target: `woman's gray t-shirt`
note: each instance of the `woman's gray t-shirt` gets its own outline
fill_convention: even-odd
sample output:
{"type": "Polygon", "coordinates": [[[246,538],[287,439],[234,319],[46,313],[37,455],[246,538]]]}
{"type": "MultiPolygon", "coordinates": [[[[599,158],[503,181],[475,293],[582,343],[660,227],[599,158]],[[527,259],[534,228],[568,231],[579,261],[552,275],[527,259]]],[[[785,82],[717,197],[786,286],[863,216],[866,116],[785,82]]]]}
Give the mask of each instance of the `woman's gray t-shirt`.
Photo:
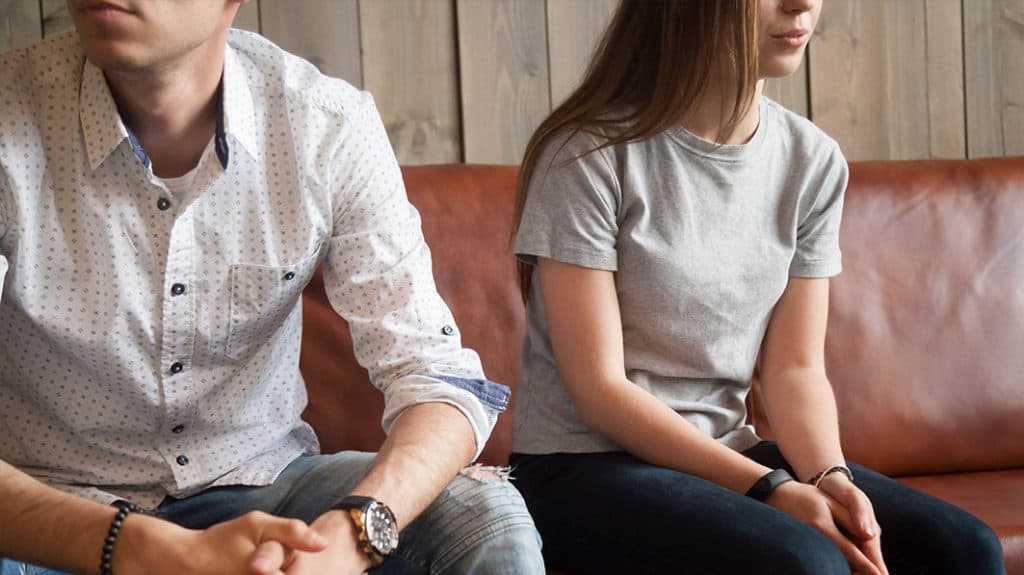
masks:
{"type": "MultiPolygon", "coordinates": [[[[745,402],[757,356],[770,316],[790,277],[831,277],[842,271],[838,235],[848,171],[837,143],[807,120],[762,97],[759,126],[751,140],[743,145],[715,146],[678,127],[641,141],[608,147],[590,154],[600,140],[581,132],[559,139],[541,157],[531,181],[514,253],[530,264],[543,257],[584,267],[613,271],[621,314],[626,375],[713,438],[739,451],[759,441],[746,416],[745,402]]],[[[561,380],[548,335],[539,284],[534,271],[514,418],[513,451],[520,453],[596,452],[622,449],[581,421],[561,380]]]]}

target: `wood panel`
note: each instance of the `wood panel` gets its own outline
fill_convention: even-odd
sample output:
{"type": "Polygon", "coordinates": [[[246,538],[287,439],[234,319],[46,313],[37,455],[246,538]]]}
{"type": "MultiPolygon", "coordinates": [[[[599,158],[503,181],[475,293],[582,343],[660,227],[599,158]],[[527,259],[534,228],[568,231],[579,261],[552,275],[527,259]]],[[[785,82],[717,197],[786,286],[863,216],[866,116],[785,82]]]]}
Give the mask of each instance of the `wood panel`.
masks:
{"type": "Polygon", "coordinates": [[[260,0],[260,8],[262,34],[285,49],[312,62],[325,74],[341,78],[358,87],[362,86],[358,6],[358,0],[260,0]]]}
{"type": "Polygon", "coordinates": [[[928,112],[930,131],[930,156],[936,158],[965,158],[967,153],[966,141],[965,110],[963,31],[962,7],[960,0],[925,0],[927,35],[926,39],[928,86],[928,112]]]}
{"type": "Polygon", "coordinates": [[[463,122],[464,161],[480,163],[518,163],[533,130],[550,111],[550,99],[545,8],[544,3],[534,0],[457,0],[457,17],[463,122]]]}
{"type": "MultiPolygon", "coordinates": [[[[235,26],[261,32],[286,49],[309,59],[327,73],[372,89],[401,163],[409,164],[459,161],[516,163],[534,127],[577,83],[618,0],[250,0],[240,10],[235,26]]],[[[792,77],[768,80],[764,92],[791,109],[808,116],[839,140],[851,160],[943,157],[1024,155],[1024,26],[1024,0],[828,0],[804,64],[792,77]]],[[[50,36],[73,28],[63,0],[0,0],[0,51],[28,45],[42,35],[50,36]]]]}
{"type": "Polygon", "coordinates": [[[241,6],[237,14],[233,23],[233,27],[239,28],[256,32],[260,32],[260,23],[259,0],[252,0],[241,6]]]}
{"type": "Polygon", "coordinates": [[[1024,155],[1024,67],[1021,62],[1024,51],[1024,0],[964,0],[965,73],[967,89],[968,151],[970,157],[985,157],[1009,155],[1024,155]]]}
{"type": "Polygon", "coordinates": [[[41,3],[43,20],[42,25],[44,36],[49,37],[65,32],[73,28],[73,23],[67,9],[66,0],[42,0],[41,3]]]}
{"type": "MultiPolygon", "coordinates": [[[[881,0],[834,0],[825,4],[809,62],[811,83],[811,114],[815,122],[839,141],[849,159],[895,159],[963,156],[964,110],[955,106],[956,98],[962,98],[962,89],[952,85],[948,77],[930,77],[931,69],[944,70],[956,59],[945,54],[950,47],[955,51],[959,36],[943,37],[944,31],[959,29],[960,11],[953,8],[926,10],[924,0],[903,0],[896,2],[881,0]],[[946,47],[937,54],[929,54],[929,36],[933,44],[946,47]],[[955,95],[928,98],[932,91],[955,95]]],[[[940,0],[958,4],[960,0],[940,0]]]]}
{"type": "Polygon", "coordinates": [[[41,37],[40,10],[38,2],[27,2],[23,0],[0,0],[0,52],[26,47],[41,37]]]}
{"type": "Polygon", "coordinates": [[[360,32],[362,40],[364,85],[374,96],[399,162],[405,165],[460,162],[461,157],[454,3],[449,0],[360,0],[360,32]]]}
{"type": "Polygon", "coordinates": [[[547,28],[550,76],[550,97],[553,107],[562,102],[578,84],[590,61],[595,48],[619,3],[619,0],[547,0],[547,28]]]}

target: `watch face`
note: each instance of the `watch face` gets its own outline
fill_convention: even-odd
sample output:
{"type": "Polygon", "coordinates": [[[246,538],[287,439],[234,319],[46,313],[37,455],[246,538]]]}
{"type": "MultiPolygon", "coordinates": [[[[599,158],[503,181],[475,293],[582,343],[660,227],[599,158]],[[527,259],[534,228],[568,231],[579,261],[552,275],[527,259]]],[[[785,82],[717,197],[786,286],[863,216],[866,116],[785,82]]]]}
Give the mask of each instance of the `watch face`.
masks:
{"type": "Polygon", "coordinates": [[[373,502],[366,510],[365,523],[367,540],[376,551],[382,555],[387,555],[397,547],[398,537],[396,521],[390,510],[385,506],[373,502]]]}

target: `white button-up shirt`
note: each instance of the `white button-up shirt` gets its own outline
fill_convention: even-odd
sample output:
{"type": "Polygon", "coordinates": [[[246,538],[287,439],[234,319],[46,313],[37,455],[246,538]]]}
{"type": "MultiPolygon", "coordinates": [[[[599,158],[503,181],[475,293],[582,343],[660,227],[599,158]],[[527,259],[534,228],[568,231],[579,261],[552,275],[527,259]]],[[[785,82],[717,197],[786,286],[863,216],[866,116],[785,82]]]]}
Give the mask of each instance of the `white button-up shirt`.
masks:
{"type": "Polygon", "coordinates": [[[267,485],[299,454],[318,450],[313,430],[299,418],[308,400],[299,367],[302,290],[321,263],[330,303],[350,324],[358,359],[385,396],[385,431],[404,408],[424,401],[455,405],[472,423],[479,451],[508,399],[508,388],[485,380],[476,353],[462,347],[450,311],[436,291],[417,212],[407,201],[400,172],[371,97],[252,34],[232,31],[226,53],[217,134],[197,168],[193,193],[176,199],[153,173],[147,157],[121,119],[101,71],[85,60],[74,35],[61,36],[0,58],[0,457],[50,485],[101,501],[123,498],[153,508],[166,496],[184,497],[214,485],[267,485]]]}

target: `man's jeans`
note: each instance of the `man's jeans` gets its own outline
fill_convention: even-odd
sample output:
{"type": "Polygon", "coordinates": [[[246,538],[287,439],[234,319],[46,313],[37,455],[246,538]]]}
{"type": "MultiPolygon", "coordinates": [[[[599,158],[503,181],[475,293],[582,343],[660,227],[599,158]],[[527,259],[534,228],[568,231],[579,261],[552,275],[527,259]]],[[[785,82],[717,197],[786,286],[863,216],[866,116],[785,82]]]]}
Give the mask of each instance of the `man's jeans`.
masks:
{"type": "MultiPolygon", "coordinates": [[[[519,492],[507,481],[493,473],[475,473],[483,479],[458,474],[427,510],[401,532],[399,547],[374,574],[421,573],[440,574],[484,573],[489,574],[541,574],[545,572],[540,549],[540,539],[519,492]]],[[[304,456],[291,463],[272,486],[260,487],[231,487],[215,488],[183,500],[167,499],[156,511],[161,517],[190,528],[203,528],[257,510],[310,522],[335,505],[366,473],[374,454],[350,451],[330,455],[304,456]]],[[[55,571],[0,559],[0,575],[53,575],[55,571]]],[[[98,566],[102,541],[96,541],[98,566]]]]}

